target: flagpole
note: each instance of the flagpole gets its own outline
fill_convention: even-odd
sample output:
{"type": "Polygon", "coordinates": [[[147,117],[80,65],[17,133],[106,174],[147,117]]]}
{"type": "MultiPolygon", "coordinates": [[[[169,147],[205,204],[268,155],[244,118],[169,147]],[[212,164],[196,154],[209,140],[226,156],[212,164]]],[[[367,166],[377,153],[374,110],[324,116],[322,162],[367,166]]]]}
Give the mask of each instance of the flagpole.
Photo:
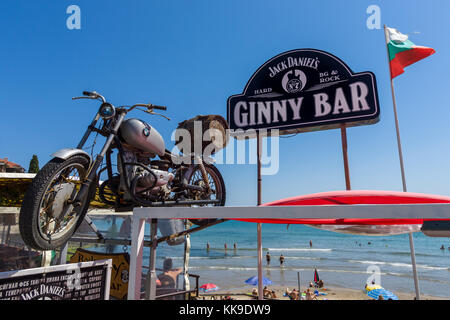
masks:
{"type": "MultiPolygon", "coordinates": [[[[389,39],[387,29],[385,24],[384,28],[386,43],[388,63],[390,74],[391,89],[393,102],[393,106],[395,121],[397,140],[398,149],[401,171],[403,190],[403,192],[407,192],[407,188],[405,174],[402,149],[400,135],[399,127],[399,123],[397,113],[396,100],[394,87],[393,80],[391,73],[389,54],[389,46],[388,48],[389,39]]],[[[412,233],[411,231],[409,234],[409,241],[410,245],[411,257],[414,279],[416,298],[418,300],[420,300],[420,294],[416,263],[415,255],[415,251],[412,233]]]]}

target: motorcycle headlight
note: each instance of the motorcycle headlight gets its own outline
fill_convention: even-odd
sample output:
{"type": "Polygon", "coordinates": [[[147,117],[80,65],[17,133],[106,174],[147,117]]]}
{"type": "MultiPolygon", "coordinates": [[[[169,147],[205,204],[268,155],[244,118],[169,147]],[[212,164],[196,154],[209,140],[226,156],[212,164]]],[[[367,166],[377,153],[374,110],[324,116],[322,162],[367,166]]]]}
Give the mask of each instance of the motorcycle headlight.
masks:
{"type": "Polygon", "coordinates": [[[103,103],[100,107],[99,113],[102,118],[105,119],[109,119],[115,116],[115,110],[114,106],[109,103],[103,103]]]}

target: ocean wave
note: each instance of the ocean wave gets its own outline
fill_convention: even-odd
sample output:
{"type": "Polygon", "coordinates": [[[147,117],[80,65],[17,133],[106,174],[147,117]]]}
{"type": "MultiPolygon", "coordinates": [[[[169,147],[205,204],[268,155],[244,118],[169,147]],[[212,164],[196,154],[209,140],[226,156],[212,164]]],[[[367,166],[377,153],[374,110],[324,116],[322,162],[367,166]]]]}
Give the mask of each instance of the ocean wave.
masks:
{"type": "MultiPolygon", "coordinates": [[[[380,253],[388,255],[401,256],[410,256],[412,252],[408,251],[388,251],[390,250],[382,251],[386,248],[380,248],[380,250],[364,250],[365,253],[370,254],[380,254],[380,253]]],[[[431,253],[416,252],[415,255],[418,257],[430,257],[441,258],[442,256],[442,252],[436,252],[435,254],[431,253]]],[[[339,248],[335,251],[349,253],[354,253],[356,249],[352,249],[339,248]]],[[[363,249],[360,247],[358,247],[358,249],[363,249]]]]}
{"type": "MultiPolygon", "coordinates": [[[[385,262],[381,261],[357,260],[347,260],[347,262],[354,263],[366,264],[371,265],[387,265],[395,267],[408,268],[412,268],[412,264],[397,262],[385,262]]],[[[441,267],[416,264],[417,268],[432,270],[445,270],[450,271],[450,268],[446,267],[441,267]]]]}
{"type": "MultiPolygon", "coordinates": [[[[243,267],[221,266],[192,266],[188,269],[193,270],[201,271],[210,270],[233,271],[256,271],[259,269],[256,267],[243,267]]],[[[280,271],[281,269],[284,271],[309,271],[310,269],[291,267],[282,267],[284,268],[276,267],[270,267],[264,266],[264,271],[280,271]]]]}
{"type": "Polygon", "coordinates": [[[387,262],[376,261],[362,260],[364,261],[354,260],[347,260],[347,262],[353,263],[357,263],[373,265],[385,265],[386,263],[387,262]]]}
{"type": "Polygon", "coordinates": [[[259,270],[255,267],[239,267],[219,266],[192,266],[188,269],[193,270],[221,270],[225,271],[229,270],[248,271],[252,271],[259,270]]]}
{"type": "Polygon", "coordinates": [[[310,251],[315,252],[313,251],[320,252],[330,252],[334,250],[328,248],[324,249],[306,248],[268,248],[267,251],[304,251],[310,251]]]}
{"type": "Polygon", "coordinates": [[[292,260],[325,260],[324,258],[314,257],[308,257],[294,256],[290,256],[285,259],[292,260]]]}
{"type": "MultiPolygon", "coordinates": [[[[219,259],[217,260],[224,259],[257,259],[257,256],[249,256],[229,255],[224,255],[222,256],[190,256],[189,260],[212,260],[219,259]]],[[[182,260],[185,258],[181,257],[172,257],[172,260],[182,260]]]]}

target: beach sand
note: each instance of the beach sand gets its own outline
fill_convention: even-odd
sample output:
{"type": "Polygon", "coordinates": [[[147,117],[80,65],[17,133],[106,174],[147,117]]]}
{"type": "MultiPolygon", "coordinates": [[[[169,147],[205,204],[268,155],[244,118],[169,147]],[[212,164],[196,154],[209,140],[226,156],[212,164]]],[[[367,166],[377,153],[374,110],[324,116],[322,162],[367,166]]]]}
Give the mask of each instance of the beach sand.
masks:
{"type": "MultiPolygon", "coordinates": [[[[319,292],[327,295],[320,295],[316,300],[374,300],[365,294],[364,290],[359,290],[343,288],[326,288],[326,290],[318,289],[319,292]]],[[[244,288],[228,289],[220,290],[207,294],[200,294],[200,299],[211,300],[214,295],[218,301],[221,297],[230,296],[236,300],[254,300],[254,298],[250,296],[254,287],[246,287],[244,288]]],[[[269,286],[268,289],[275,291],[277,298],[276,300],[290,300],[289,297],[284,297],[283,295],[286,291],[286,287],[274,286],[269,286]]],[[[406,293],[394,292],[400,300],[414,300],[415,295],[406,293]]],[[[421,300],[446,300],[445,298],[421,295],[421,300]]],[[[302,292],[306,290],[306,288],[302,288],[302,292]]],[[[313,293],[317,289],[312,289],[313,293]]],[[[293,287],[288,289],[291,290],[295,288],[293,287]]]]}

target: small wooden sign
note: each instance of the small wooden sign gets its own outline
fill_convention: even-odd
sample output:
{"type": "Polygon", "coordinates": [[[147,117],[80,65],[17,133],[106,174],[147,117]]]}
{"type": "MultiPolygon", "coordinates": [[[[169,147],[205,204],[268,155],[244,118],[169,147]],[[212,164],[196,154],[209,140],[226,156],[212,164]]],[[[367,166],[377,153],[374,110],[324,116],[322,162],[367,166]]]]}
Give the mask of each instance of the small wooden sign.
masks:
{"type": "Polygon", "coordinates": [[[101,260],[108,259],[112,259],[112,268],[110,288],[110,296],[111,296],[117,299],[126,299],[128,290],[129,264],[129,254],[124,252],[125,253],[113,253],[109,254],[90,251],[80,248],[79,247],[70,259],[71,263],[91,261],[101,260]]]}

